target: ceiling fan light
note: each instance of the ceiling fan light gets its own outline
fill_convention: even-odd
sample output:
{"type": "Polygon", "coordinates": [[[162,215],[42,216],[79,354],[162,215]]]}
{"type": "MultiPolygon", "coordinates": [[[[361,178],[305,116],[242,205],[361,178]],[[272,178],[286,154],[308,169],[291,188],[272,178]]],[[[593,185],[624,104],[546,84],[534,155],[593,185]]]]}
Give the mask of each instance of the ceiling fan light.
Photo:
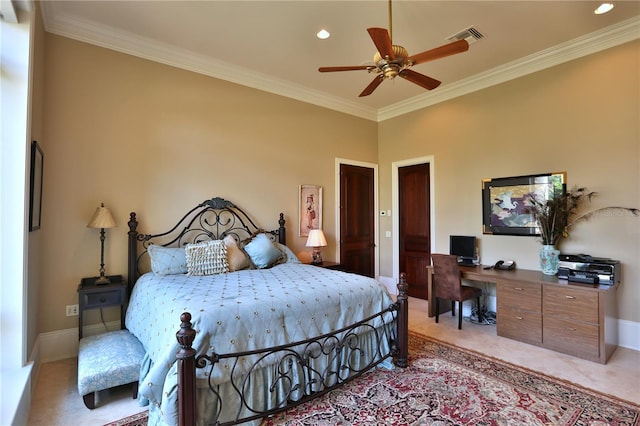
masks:
{"type": "Polygon", "coordinates": [[[594,10],[594,14],[598,15],[603,14],[604,14],[610,11],[614,8],[614,4],[605,2],[601,4],[594,10]]]}
{"type": "Polygon", "coordinates": [[[391,64],[387,64],[382,68],[382,72],[383,72],[385,78],[389,79],[393,79],[397,76],[399,72],[399,68],[398,67],[391,64]]]}

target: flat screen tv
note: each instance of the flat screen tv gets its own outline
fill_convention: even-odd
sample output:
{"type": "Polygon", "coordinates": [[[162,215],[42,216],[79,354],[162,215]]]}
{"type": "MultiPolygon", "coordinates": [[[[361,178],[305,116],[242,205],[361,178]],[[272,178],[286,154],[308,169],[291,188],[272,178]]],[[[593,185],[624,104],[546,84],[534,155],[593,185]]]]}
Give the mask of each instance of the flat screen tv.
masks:
{"type": "Polygon", "coordinates": [[[476,236],[470,236],[450,235],[450,254],[458,256],[459,263],[466,265],[473,265],[476,258],[476,236]]]}

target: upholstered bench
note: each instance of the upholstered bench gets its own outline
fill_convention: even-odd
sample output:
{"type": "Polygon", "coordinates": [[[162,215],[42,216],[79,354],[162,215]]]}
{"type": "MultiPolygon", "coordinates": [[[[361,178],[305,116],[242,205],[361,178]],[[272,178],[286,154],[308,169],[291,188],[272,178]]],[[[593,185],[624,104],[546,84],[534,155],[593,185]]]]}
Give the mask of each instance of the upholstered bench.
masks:
{"type": "Polygon", "coordinates": [[[137,398],[139,373],[145,351],[138,339],[126,330],[119,330],[82,338],[79,343],[78,366],[78,390],[87,408],[91,409],[95,408],[95,392],[126,384],[133,383],[133,399],[137,398]]]}

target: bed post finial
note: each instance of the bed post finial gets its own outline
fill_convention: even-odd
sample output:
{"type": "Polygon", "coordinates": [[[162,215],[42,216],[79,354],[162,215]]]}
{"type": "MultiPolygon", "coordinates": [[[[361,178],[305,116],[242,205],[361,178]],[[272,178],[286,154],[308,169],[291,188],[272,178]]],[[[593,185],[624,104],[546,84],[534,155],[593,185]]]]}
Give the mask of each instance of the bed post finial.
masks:
{"type": "Polygon", "coordinates": [[[195,398],[196,387],[195,358],[196,352],[192,347],[196,332],[192,327],[191,320],[191,313],[185,312],[180,316],[181,322],[180,329],[176,334],[177,341],[182,348],[176,353],[178,373],[178,405],[179,409],[178,420],[180,426],[188,426],[195,425],[196,403],[196,396],[195,398]]]}
{"type": "Polygon", "coordinates": [[[403,368],[408,366],[408,300],[407,291],[409,286],[406,280],[406,274],[401,272],[399,281],[397,285],[398,291],[397,301],[398,307],[398,320],[397,325],[398,329],[397,331],[399,351],[396,361],[396,365],[403,368]]]}
{"type": "Polygon", "coordinates": [[[279,241],[281,244],[286,245],[286,229],[285,224],[284,213],[281,212],[279,215],[279,222],[278,220],[279,226],[278,234],[279,236],[279,241]]]}
{"type": "Polygon", "coordinates": [[[127,300],[131,294],[132,289],[137,279],[137,234],[138,236],[137,229],[138,223],[135,212],[131,212],[128,224],[129,229],[128,234],[128,259],[127,300]]]}

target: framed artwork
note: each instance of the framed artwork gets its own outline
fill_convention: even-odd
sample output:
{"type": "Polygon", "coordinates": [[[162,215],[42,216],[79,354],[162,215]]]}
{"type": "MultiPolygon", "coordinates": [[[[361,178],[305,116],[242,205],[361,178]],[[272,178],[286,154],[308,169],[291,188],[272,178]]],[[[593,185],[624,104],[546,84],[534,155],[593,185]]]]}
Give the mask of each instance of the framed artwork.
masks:
{"type": "Polygon", "coordinates": [[[304,237],[308,236],[310,229],[322,229],[322,187],[315,185],[300,185],[299,194],[299,236],[304,237]]]}
{"type": "Polygon", "coordinates": [[[532,215],[526,211],[532,197],[541,201],[550,199],[555,193],[564,193],[566,189],[566,172],[544,174],[491,179],[483,179],[482,184],[483,226],[483,234],[539,236],[539,229],[532,215]]]}
{"type": "Polygon", "coordinates": [[[43,163],[44,161],[43,152],[37,141],[33,141],[31,145],[31,153],[30,186],[29,219],[29,232],[40,229],[41,223],[42,192],[43,182],[43,163]]]}

